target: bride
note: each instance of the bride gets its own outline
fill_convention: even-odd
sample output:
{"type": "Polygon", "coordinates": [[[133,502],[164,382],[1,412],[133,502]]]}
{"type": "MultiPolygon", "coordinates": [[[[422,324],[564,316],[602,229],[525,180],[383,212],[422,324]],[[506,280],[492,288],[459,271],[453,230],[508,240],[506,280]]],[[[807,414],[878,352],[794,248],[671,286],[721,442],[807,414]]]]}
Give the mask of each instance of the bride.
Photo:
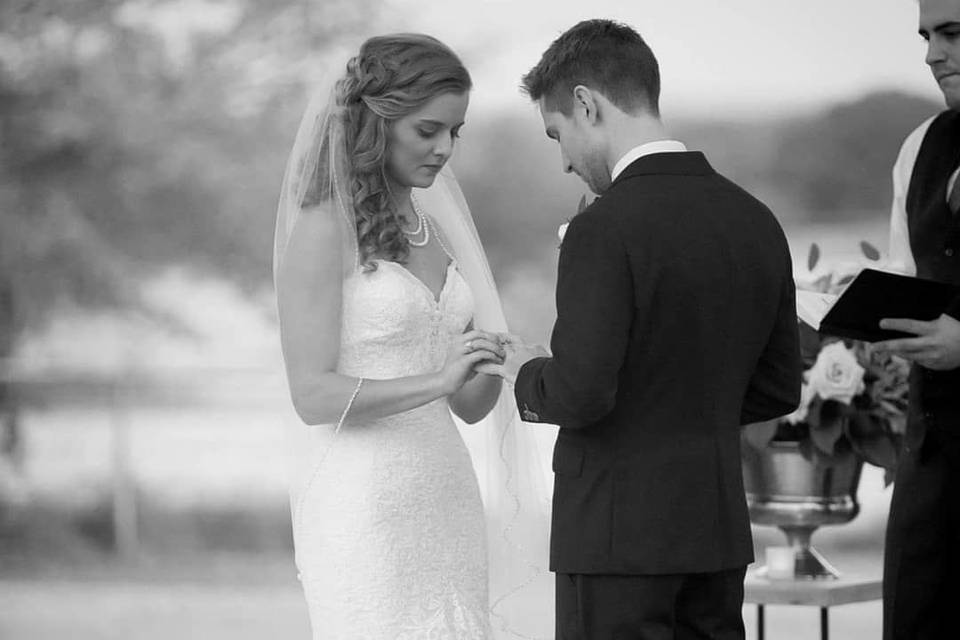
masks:
{"type": "Polygon", "coordinates": [[[299,418],[298,468],[291,493],[295,556],[315,638],[542,638],[552,618],[545,570],[546,518],[531,442],[518,428],[515,411],[498,378],[475,372],[478,365],[503,361],[499,332],[507,330],[491,274],[458,185],[446,166],[464,121],[472,81],[453,51],[428,35],[402,34],[370,38],[347,64],[345,74],[307,108],[288,163],[279,203],[274,263],[282,346],[293,405],[299,418]],[[485,511],[473,462],[450,411],[473,429],[486,429],[489,442],[476,466],[485,481],[485,511]]]}

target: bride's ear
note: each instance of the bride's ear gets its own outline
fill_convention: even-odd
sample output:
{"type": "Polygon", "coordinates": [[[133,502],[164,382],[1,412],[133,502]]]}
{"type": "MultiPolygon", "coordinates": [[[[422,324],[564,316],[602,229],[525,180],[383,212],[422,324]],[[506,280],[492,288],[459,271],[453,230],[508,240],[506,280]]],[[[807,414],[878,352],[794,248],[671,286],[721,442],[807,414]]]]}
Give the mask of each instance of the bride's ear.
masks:
{"type": "Polygon", "coordinates": [[[593,125],[597,123],[599,119],[598,104],[595,93],[589,88],[583,85],[577,85],[573,91],[573,106],[575,118],[582,118],[584,122],[593,125]]]}

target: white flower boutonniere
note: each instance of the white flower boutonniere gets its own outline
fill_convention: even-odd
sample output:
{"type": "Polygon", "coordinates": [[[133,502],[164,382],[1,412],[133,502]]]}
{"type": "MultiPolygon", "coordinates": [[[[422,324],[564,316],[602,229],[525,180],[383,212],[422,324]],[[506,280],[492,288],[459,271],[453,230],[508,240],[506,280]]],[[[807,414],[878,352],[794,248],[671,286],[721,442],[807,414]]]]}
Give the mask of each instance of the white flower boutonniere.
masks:
{"type": "MultiPolygon", "coordinates": [[[[557,234],[560,242],[562,243],[568,228],[573,218],[569,218],[566,222],[562,224],[558,227],[557,234]]],[[[587,206],[586,195],[582,195],[578,205],[576,215],[579,215],[587,206]]]]}

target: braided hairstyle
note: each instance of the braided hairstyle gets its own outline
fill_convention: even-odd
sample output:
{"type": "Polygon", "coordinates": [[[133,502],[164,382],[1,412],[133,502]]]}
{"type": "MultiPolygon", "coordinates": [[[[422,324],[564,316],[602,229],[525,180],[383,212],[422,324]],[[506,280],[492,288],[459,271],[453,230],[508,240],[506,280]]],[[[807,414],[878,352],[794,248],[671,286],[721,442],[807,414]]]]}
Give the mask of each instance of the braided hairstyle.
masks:
{"type": "Polygon", "coordinates": [[[361,47],[359,53],[347,62],[346,73],[335,85],[334,98],[343,127],[343,142],[349,183],[347,191],[352,199],[361,264],[368,269],[375,268],[369,261],[376,256],[403,263],[409,258],[410,246],[401,226],[402,221],[390,197],[385,166],[389,126],[395,121],[415,111],[437,96],[446,93],[464,93],[472,87],[470,75],[454,52],[435,38],[420,34],[394,34],[370,38],[361,47]]]}

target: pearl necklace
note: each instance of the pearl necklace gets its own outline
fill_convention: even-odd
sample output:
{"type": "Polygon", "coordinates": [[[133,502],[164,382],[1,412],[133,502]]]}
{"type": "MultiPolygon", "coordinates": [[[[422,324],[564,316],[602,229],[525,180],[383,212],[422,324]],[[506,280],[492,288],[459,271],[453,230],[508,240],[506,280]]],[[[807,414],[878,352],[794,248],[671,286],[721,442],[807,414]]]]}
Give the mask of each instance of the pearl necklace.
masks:
{"type": "Polygon", "coordinates": [[[415,197],[411,194],[411,203],[417,218],[417,228],[412,231],[403,230],[403,233],[408,236],[408,241],[412,247],[423,247],[428,244],[430,237],[430,223],[421,209],[415,197]],[[420,240],[414,240],[422,231],[424,239],[420,240]]]}

